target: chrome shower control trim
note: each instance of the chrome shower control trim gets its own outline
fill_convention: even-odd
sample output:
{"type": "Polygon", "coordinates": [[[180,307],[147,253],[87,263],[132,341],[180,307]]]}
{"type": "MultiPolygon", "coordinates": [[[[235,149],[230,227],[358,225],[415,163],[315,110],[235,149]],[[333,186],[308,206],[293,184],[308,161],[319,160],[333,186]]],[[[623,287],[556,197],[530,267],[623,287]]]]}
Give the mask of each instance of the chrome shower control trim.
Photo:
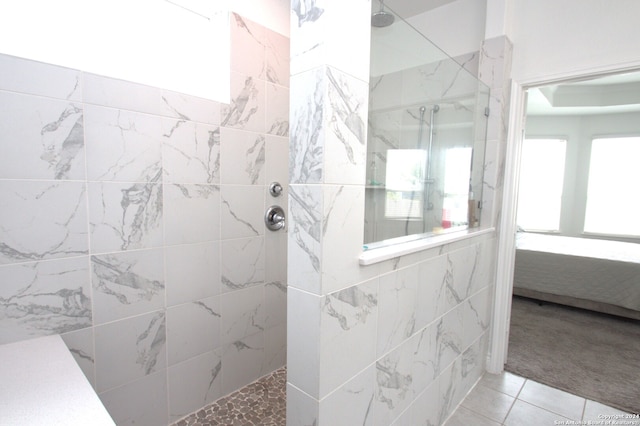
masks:
{"type": "Polygon", "coordinates": [[[269,190],[270,194],[274,197],[278,197],[282,194],[283,188],[281,184],[277,182],[272,182],[269,186],[269,190]]]}
{"type": "Polygon", "coordinates": [[[285,213],[283,209],[279,206],[273,206],[269,207],[265,213],[265,224],[268,229],[272,231],[277,231],[285,227],[285,213]]]}

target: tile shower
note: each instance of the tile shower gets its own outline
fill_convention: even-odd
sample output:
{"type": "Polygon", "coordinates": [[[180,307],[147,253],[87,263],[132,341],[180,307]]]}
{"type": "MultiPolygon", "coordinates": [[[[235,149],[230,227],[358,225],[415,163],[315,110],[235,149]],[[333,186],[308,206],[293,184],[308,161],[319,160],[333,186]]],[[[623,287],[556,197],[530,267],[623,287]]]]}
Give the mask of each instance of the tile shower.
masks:
{"type": "Polygon", "coordinates": [[[232,13],[231,18],[231,101],[228,105],[32,61],[0,55],[0,204],[0,344],[51,334],[61,334],[117,424],[168,424],[284,365],[286,348],[286,233],[265,231],[262,214],[271,203],[286,206],[286,195],[275,202],[267,192],[271,181],[288,183],[289,45],[288,38],[232,13]]]}

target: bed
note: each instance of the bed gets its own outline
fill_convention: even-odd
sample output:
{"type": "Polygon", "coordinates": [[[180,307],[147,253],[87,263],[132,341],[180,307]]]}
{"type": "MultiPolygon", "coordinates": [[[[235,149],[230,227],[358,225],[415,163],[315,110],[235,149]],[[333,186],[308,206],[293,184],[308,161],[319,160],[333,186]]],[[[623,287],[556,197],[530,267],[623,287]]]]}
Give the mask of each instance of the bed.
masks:
{"type": "Polygon", "coordinates": [[[514,276],[514,294],[520,296],[577,307],[640,320],[640,244],[633,243],[518,232],[516,239],[516,252],[514,276]]]}

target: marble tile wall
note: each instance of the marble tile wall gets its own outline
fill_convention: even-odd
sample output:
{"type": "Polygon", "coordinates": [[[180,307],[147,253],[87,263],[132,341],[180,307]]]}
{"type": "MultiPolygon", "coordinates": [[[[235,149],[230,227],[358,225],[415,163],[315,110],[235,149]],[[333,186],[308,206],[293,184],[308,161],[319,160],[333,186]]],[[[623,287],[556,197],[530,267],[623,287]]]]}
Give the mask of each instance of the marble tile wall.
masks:
{"type": "Polygon", "coordinates": [[[13,78],[0,80],[0,337],[0,344],[45,335],[60,333],[117,424],[160,425],[174,421],[286,364],[286,232],[265,231],[262,212],[271,204],[287,205],[286,195],[274,200],[268,192],[268,184],[276,179],[288,189],[289,39],[232,13],[231,18],[231,103],[225,104],[0,54],[0,68],[13,78]]]}
{"type": "MultiPolygon", "coordinates": [[[[330,95],[334,89],[344,98],[359,99],[368,92],[368,41],[350,37],[362,30],[368,33],[370,2],[361,3],[320,0],[305,2],[294,0],[292,4],[291,41],[292,50],[291,101],[288,298],[288,345],[287,424],[439,425],[446,419],[483,373],[487,356],[495,279],[496,237],[490,233],[364,267],[357,264],[363,239],[365,166],[360,155],[366,151],[355,144],[359,120],[367,117],[363,107],[357,108],[330,95]],[[340,14],[348,15],[352,22],[348,29],[333,25],[340,14]],[[353,149],[333,150],[331,138],[341,139],[353,149]],[[340,56],[327,48],[340,36],[343,42],[340,56]],[[329,164],[342,164],[342,173],[332,173],[329,164]],[[329,73],[345,77],[340,79],[328,78],[329,73]],[[338,85],[334,81],[349,81],[349,85],[338,85]],[[352,153],[355,162],[346,161],[352,153]],[[344,51],[352,54],[346,61],[344,51]]],[[[485,184],[499,193],[497,174],[490,174],[485,184]]],[[[433,81],[433,87],[448,88],[440,81],[433,81]]],[[[485,164],[496,160],[488,156],[485,164]]]]}

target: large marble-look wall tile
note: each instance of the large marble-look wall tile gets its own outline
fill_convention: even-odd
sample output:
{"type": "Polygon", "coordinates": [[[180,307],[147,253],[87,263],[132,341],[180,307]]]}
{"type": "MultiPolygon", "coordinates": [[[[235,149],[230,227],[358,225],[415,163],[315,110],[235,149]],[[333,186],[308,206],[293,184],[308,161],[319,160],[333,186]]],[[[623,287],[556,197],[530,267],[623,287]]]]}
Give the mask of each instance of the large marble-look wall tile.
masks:
{"type": "Polygon", "coordinates": [[[183,183],[216,184],[220,182],[220,170],[221,166],[220,153],[220,128],[216,126],[186,121],[163,120],[163,143],[162,150],[164,181],[168,183],[183,183]]]}
{"type": "Polygon", "coordinates": [[[160,117],[126,111],[90,105],[86,105],[84,111],[86,148],[88,179],[94,181],[156,182],[162,171],[161,149],[162,145],[162,122],[160,117]]]}
{"type": "Polygon", "coordinates": [[[182,363],[169,367],[168,373],[169,393],[169,421],[174,422],[208,405],[222,396],[222,358],[218,350],[202,354],[182,363]]]}
{"type": "MultiPolygon", "coordinates": [[[[287,317],[288,321],[287,328],[287,381],[301,392],[313,399],[319,399],[320,367],[320,338],[321,332],[320,325],[322,297],[289,286],[287,297],[287,317]]],[[[287,399],[287,418],[289,418],[289,411],[292,405],[287,399]]]]}
{"type": "Polygon", "coordinates": [[[0,113],[3,119],[0,123],[0,149],[3,154],[0,158],[0,178],[11,179],[81,180],[85,178],[85,154],[83,108],[81,104],[8,92],[0,92],[0,113]]]}
{"type": "Polygon", "coordinates": [[[235,13],[230,13],[230,45],[231,49],[230,64],[232,71],[239,72],[265,80],[266,74],[266,67],[265,38],[266,28],[258,24],[235,13]]]}
{"type": "Polygon", "coordinates": [[[87,73],[83,73],[83,101],[92,105],[98,105],[118,109],[145,113],[160,116],[166,112],[164,103],[162,99],[162,89],[122,80],[107,78],[98,75],[87,73]]]}
{"type": "Polygon", "coordinates": [[[168,245],[196,243],[216,240],[220,239],[220,190],[218,186],[212,185],[175,184],[171,185],[165,184],[163,195],[164,239],[164,243],[168,245]]]}
{"type": "Polygon", "coordinates": [[[266,90],[266,100],[267,104],[265,121],[266,120],[265,128],[267,133],[282,136],[288,136],[289,132],[289,89],[275,84],[267,83],[266,90]]]}
{"type": "Polygon", "coordinates": [[[405,342],[376,362],[376,371],[375,398],[373,406],[375,424],[380,426],[389,425],[408,407],[413,399],[413,354],[409,342],[405,342]]]}
{"type": "Polygon", "coordinates": [[[416,310],[418,287],[418,266],[412,266],[381,276],[378,300],[378,322],[377,357],[382,356],[412,336],[416,330],[416,310]]]}
{"type": "Polygon", "coordinates": [[[265,67],[266,73],[265,78],[267,81],[280,86],[289,87],[290,73],[290,43],[289,38],[271,30],[267,29],[265,32],[265,49],[266,63],[265,67]]]}
{"type": "Polygon", "coordinates": [[[88,187],[89,217],[91,252],[96,253],[158,247],[162,245],[162,222],[163,188],[161,184],[161,174],[155,175],[151,183],[133,183],[89,182],[88,187]]]}
{"type": "Polygon", "coordinates": [[[0,222],[2,229],[0,236],[0,264],[5,264],[84,255],[88,253],[86,190],[85,184],[80,182],[26,181],[0,181],[0,197],[3,206],[0,210],[0,222]]]}
{"type": "Polygon", "coordinates": [[[437,426],[440,425],[439,418],[440,397],[439,392],[439,383],[437,379],[421,393],[417,395],[413,403],[410,408],[411,425],[437,426]]]}
{"type": "Polygon", "coordinates": [[[344,424],[345,425],[357,425],[370,426],[374,424],[374,408],[375,392],[374,388],[376,380],[376,369],[374,365],[371,365],[331,394],[322,400],[320,404],[319,413],[321,424],[334,425],[344,424]]]}
{"type": "Polygon", "coordinates": [[[99,393],[165,369],[167,364],[166,355],[166,318],[164,312],[160,311],[105,324],[95,327],[96,375],[96,388],[99,393]]]}
{"type": "Polygon", "coordinates": [[[94,316],[94,324],[101,324],[131,316],[147,313],[164,307],[165,289],[163,271],[163,254],[161,249],[153,249],[91,256],[94,316]]]}
{"type": "Polygon", "coordinates": [[[323,229],[323,191],[319,186],[307,185],[291,185],[289,189],[289,198],[288,261],[289,267],[288,272],[289,286],[319,294],[321,289],[321,261],[322,255],[321,248],[323,229]]]}
{"type": "Polygon", "coordinates": [[[249,186],[231,185],[225,185],[221,187],[220,202],[221,204],[220,221],[222,229],[221,234],[222,239],[258,237],[264,235],[265,231],[264,216],[265,192],[263,187],[256,185],[249,186]]]}
{"type": "Polygon", "coordinates": [[[249,287],[262,286],[265,282],[265,268],[264,237],[255,237],[251,238],[246,238],[221,241],[221,292],[226,293],[249,288],[249,287]]]}
{"type": "Polygon", "coordinates": [[[166,304],[168,307],[217,295],[220,293],[220,265],[217,260],[220,256],[220,241],[195,244],[165,247],[165,272],[166,304]]]}
{"type": "Polygon", "coordinates": [[[508,130],[507,129],[510,104],[510,90],[511,62],[513,46],[510,40],[506,36],[501,36],[484,41],[480,54],[479,77],[490,89],[490,114],[487,125],[487,145],[485,157],[485,169],[483,191],[483,208],[481,212],[481,222],[484,226],[492,224],[497,226],[501,206],[504,181],[504,171],[508,130]]]}
{"type": "MultiPolygon", "coordinates": [[[[266,135],[266,155],[265,178],[265,183],[279,182],[285,190],[285,194],[287,194],[289,181],[288,176],[289,164],[288,166],[289,144],[289,139],[286,137],[271,135],[266,135]]],[[[277,200],[279,202],[284,202],[285,198],[284,197],[277,200]]],[[[286,206],[281,207],[286,208],[286,206]]]]}
{"type": "Polygon", "coordinates": [[[448,306],[447,299],[447,284],[449,280],[448,267],[449,265],[447,255],[441,255],[420,263],[419,265],[418,280],[417,303],[416,328],[419,329],[427,325],[446,312],[448,306]]]}
{"type": "MultiPolygon", "coordinates": [[[[286,357],[287,353],[287,349],[286,345],[287,341],[287,327],[286,322],[278,325],[267,328],[264,333],[265,344],[264,361],[262,365],[262,371],[261,375],[265,375],[283,366],[287,365],[287,361],[286,357]]],[[[286,313],[286,305],[284,308],[286,313]]]]}
{"type": "Polygon", "coordinates": [[[423,329],[412,337],[409,342],[413,358],[412,377],[413,375],[412,389],[415,397],[420,394],[431,385],[438,375],[437,356],[437,332],[438,326],[437,322],[434,322],[423,329]]]}
{"type": "Polygon", "coordinates": [[[167,406],[168,389],[166,371],[161,371],[99,394],[101,400],[114,420],[118,425],[135,426],[145,426],[166,425],[169,421],[167,406]]]}
{"type": "Polygon", "coordinates": [[[168,362],[169,366],[173,365],[191,358],[213,350],[221,346],[220,337],[221,310],[219,296],[216,296],[175,306],[167,309],[167,323],[166,327],[167,333],[168,362]]]}
{"type": "Polygon", "coordinates": [[[95,387],[95,361],[94,338],[94,329],[91,327],[87,327],[82,329],[61,334],[63,340],[77,363],[80,367],[94,389],[95,387]]]}
{"type": "Polygon", "coordinates": [[[437,323],[436,340],[436,371],[440,374],[444,371],[457,359],[464,349],[462,346],[463,342],[463,305],[459,305],[440,318],[437,323]]]}
{"type": "Polygon", "coordinates": [[[265,133],[265,114],[266,82],[257,78],[258,77],[235,72],[231,72],[231,100],[230,104],[221,104],[221,126],[261,133],[265,133]]]}
{"type": "Polygon", "coordinates": [[[368,81],[369,75],[369,49],[371,26],[370,21],[371,1],[353,2],[341,2],[337,0],[313,0],[309,1],[293,0],[291,4],[291,75],[296,75],[302,72],[324,65],[334,66],[363,81],[368,81]],[[344,31],[335,31],[336,27],[344,31]]]}
{"type": "Polygon", "coordinates": [[[234,341],[224,346],[223,350],[222,361],[224,368],[222,386],[222,390],[223,394],[228,394],[257,379],[267,373],[264,368],[265,356],[265,332],[259,332],[257,333],[234,341]]]}
{"type": "Polygon", "coordinates": [[[221,328],[221,341],[224,346],[260,332],[263,332],[265,328],[265,314],[264,285],[254,287],[222,294],[220,298],[221,328]]]}
{"type": "Polygon", "coordinates": [[[207,124],[216,126],[220,124],[220,103],[212,100],[176,92],[162,89],[161,93],[163,105],[164,115],[170,117],[177,118],[186,122],[193,122],[207,124]]]}
{"type": "Polygon", "coordinates": [[[88,259],[84,256],[73,258],[43,262],[25,263],[0,267],[0,320],[3,324],[0,328],[0,344],[8,343],[46,335],[65,333],[92,326],[92,307],[88,259]]]}
{"type": "Polygon", "coordinates": [[[224,160],[221,167],[221,183],[225,184],[246,185],[261,185],[265,184],[265,173],[266,147],[265,136],[262,134],[226,128],[222,128],[220,136],[221,146],[221,157],[224,160]]]}
{"type": "Polygon", "coordinates": [[[286,281],[271,281],[266,283],[264,288],[265,294],[265,327],[271,327],[286,324],[286,310],[287,290],[286,281]]]}
{"type": "Polygon", "coordinates": [[[328,295],[323,298],[321,313],[320,357],[323,361],[320,366],[320,398],[324,397],[343,383],[345,377],[352,377],[375,360],[376,334],[378,315],[378,281],[376,280],[348,288],[328,295]]]}
{"type": "Polygon", "coordinates": [[[311,183],[364,184],[366,155],[367,109],[366,105],[367,87],[365,83],[331,67],[320,67],[296,76],[291,81],[291,91],[297,95],[291,102],[291,128],[290,183],[311,183]]]}
{"type": "Polygon", "coordinates": [[[318,403],[315,399],[294,386],[288,381],[286,393],[287,397],[286,412],[286,424],[309,426],[315,426],[319,425],[319,408],[318,403]]]}
{"type": "Polygon", "coordinates": [[[65,99],[71,101],[82,101],[82,90],[81,71],[6,55],[0,55],[0,90],[36,95],[58,99],[65,99]],[[48,78],[41,78],[44,74],[48,78]]]}

